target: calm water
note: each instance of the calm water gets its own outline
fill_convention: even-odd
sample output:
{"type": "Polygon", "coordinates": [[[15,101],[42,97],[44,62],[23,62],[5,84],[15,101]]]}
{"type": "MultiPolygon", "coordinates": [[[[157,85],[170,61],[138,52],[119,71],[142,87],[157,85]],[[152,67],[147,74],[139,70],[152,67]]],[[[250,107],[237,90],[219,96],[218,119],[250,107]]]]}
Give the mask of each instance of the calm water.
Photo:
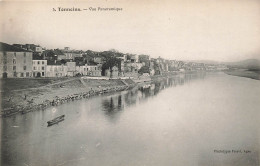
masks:
{"type": "Polygon", "coordinates": [[[143,166],[174,166],[192,166],[249,165],[259,166],[260,152],[259,122],[260,102],[260,81],[217,73],[207,74],[183,75],[152,84],[148,87],[137,87],[131,90],[99,96],[89,99],[85,99],[40,111],[8,118],[1,119],[1,157],[2,165],[40,166],[44,165],[57,166],[62,165],[66,166],[77,165],[120,166],[124,165],[143,166]],[[65,113],[65,121],[48,128],[46,122],[65,113]],[[214,153],[214,150],[241,150],[242,153],[214,153]],[[251,151],[244,154],[244,150],[251,151]]]}

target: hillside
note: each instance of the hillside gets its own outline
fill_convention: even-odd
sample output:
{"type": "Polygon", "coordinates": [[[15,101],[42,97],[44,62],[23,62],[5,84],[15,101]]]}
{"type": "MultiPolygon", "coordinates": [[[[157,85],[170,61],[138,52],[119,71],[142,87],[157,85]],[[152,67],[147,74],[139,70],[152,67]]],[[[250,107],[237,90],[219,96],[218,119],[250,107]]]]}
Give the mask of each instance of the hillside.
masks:
{"type": "Polygon", "coordinates": [[[230,67],[233,67],[247,69],[255,69],[260,70],[260,60],[256,59],[249,59],[245,60],[236,62],[230,62],[224,63],[230,67]]]}

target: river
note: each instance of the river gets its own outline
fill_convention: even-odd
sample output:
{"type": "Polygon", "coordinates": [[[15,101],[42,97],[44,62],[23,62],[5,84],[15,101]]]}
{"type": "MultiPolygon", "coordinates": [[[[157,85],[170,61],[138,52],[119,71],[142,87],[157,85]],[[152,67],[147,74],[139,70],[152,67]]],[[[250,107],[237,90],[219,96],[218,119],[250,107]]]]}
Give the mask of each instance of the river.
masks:
{"type": "Polygon", "coordinates": [[[137,166],[200,166],[239,165],[258,166],[260,154],[259,120],[260,110],[260,81],[228,75],[221,73],[206,73],[179,75],[173,78],[169,78],[146,86],[141,86],[125,91],[96,96],[90,99],[84,99],[43,110],[1,119],[1,165],[42,166],[69,166],[73,165],[80,166],[120,166],[124,165],[137,166]],[[46,122],[65,113],[65,120],[48,128],[46,122]]]}

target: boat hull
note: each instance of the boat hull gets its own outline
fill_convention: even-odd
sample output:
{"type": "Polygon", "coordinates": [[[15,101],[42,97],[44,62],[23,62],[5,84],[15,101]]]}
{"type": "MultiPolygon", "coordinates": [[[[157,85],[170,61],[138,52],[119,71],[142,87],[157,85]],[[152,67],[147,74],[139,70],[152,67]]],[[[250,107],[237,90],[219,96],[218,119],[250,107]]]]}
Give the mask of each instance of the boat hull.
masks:
{"type": "Polygon", "coordinates": [[[54,119],[47,122],[48,126],[48,127],[54,125],[54,124],[58,124],[59,122],[64,121],[64,119],[65,115],[61,115],[63,116],[60,116],[54,119]]]}

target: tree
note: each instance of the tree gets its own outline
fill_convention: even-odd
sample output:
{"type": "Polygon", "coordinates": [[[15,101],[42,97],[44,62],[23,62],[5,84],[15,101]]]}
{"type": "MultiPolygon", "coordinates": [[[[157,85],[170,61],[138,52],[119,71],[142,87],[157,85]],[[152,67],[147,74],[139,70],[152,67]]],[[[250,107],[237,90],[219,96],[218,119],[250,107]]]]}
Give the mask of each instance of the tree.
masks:
{"type": "Polygon", "coordinates": [[[137,72],[140,74],[146,73],[150,73],[149,67],[148,66],[145,66],[141,67],[141,69],[137,72]]]}
{"type": "Polygon", "coordinates": [[[116,58],[117,57],[108,57],[106,61],[102,66],[102,75],[106,74],[105,73],[105,69],[106,70],[110,68],[111,71],[112,69],[112,67],[117,66],[119,70],[120,73],[121,71],[121,60],[116,58]]]}

